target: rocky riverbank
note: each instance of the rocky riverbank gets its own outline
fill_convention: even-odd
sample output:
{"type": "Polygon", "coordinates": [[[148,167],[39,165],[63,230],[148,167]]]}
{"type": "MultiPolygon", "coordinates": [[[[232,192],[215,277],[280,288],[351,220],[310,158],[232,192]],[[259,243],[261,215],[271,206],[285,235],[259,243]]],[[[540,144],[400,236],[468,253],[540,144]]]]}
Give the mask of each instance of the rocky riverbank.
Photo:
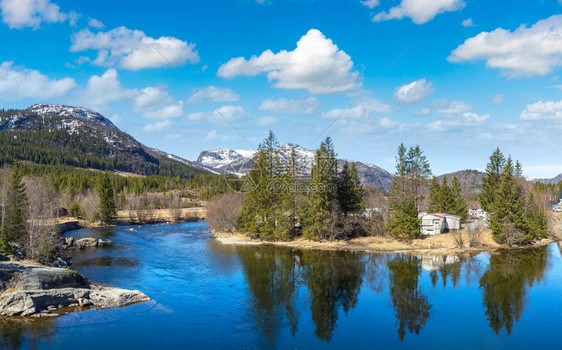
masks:
{"type": "Polygon", "coordinates": [[[31,263],[21,262],[5,261],[0,263],[0,316],[46,317],[54,317],[91,307],[100,309],[120,307],[150,300],[148,296],[137,290],[130,290],[100,285],[90,281],[78,273],[69,269],[50,267],[31,263]]]}

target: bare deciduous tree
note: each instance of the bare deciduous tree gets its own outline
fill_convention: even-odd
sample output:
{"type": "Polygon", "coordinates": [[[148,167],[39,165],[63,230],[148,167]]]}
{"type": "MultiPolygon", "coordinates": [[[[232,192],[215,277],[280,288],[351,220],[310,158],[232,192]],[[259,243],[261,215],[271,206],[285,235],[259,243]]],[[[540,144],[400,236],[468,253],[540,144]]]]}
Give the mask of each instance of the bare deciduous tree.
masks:
{"type": "Polygon", "coordinates": [[[99,196],[94,192],[89,190],[78,196],[76,199],[78,203],[80,208],[83,212],[84,218],[88,221],[93,222],[97,220],[99,215],[99,196]]]}
{"type": "Polygon", "coordinates": [[[25,255],[34,260],[41,261],[48,259],[56,250],[59,239],[56,226],[56,221],[61,204],[61,200],[59,194],[49,181],[41,181],[39,178],[25,178],[28,201],[28,210],[27,233],[24,241],[25,255]]]}
{"type": "Polygon", "coordinates": [[[241,213],[243,204],[243,195],[239,193],[228,193],[221,196],[215,196],[208,202],[206,218],[209,225],[213,230],[230,233],[234,232],[235,228],[236,222],[241,213]]]}
{"type": "Polygon", "coordinates": [[[464,238],[461,230],[453,230],[452,233],[453,237],[458,248],[463,248],[465,244],[464,238]]]}

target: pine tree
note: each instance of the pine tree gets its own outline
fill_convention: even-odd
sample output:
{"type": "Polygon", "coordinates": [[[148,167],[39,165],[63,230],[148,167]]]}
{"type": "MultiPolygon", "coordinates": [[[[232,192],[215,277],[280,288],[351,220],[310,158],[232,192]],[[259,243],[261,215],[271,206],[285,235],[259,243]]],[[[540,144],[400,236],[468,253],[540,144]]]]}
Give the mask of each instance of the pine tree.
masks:
{"type": "Polygon", "coordinates": [[[479,199],[482,209],[488,212],[492,211],[493,204],[496,199],[496,195],[502,179],[502,173],[506,164],[506,159],[498,147],[490,157],[489,163],[487,164],[486,171],[486,176],[483,178],[482,189],[479,199]]]}
{"type": "Polygon", "coordinates": [[[421,206],[423,201],[428,178],[431,176],[431,172],[429,164],[426,157],[423,153],[418,145],[410,148],[407,154],[407,173],[409,190],[413,197],[417,210],[421,210],[421,206]]]}
{"type": "Polygon", "coordinates": [[[315,162],[311,172],[310,188],[305,213],[303,220],[303,234],[305,238],[313,240],[320,240],[329,237],[330,230],[332,222],[331,217],[332,208],[336,193],[335,189],[337,170],[336,154],[330,137],[327,137],[321,144],[315,155],[315,162]]]}
{"type": "Polygon", "coordinates": [[[492,204],[492,211],[490,215],[490,226],[494,240],[500,243],[517,243],[520,238],[508,236],[516,234],[514,233],[525,229],[524,213],[524,202],[520,185],[515,181],[513,163],[509,156],[506,162],[503,170],[501,176],[499,189],[497,191],[495,200],[492,204]]]}
{"type": "Polygon", "coordinates": [[[290,232],[290,213],[287,213],[283,204],[288,202],[288,200],[283,201],[283,195],[287,190],[287,185],[284,181],[283,176],[285,174],[284,165],[279,155],[279,144],[275,135],[270,131],[267,138],[259,145],[258,152],[254,155],[252,168],[246,180],[247,185],[242,190],[247,191],[238,227],[252,237],[268,240],[280,240],[287,239],[290,232]]]}
{"type": "Polygon", "coordinates": [[[25,186],[22,182],[23,172],[19,164],[16,162],[11,165],[11,171],[5,211],[5,222],[0,234],[0,239],[1,249],[5,252],[10,252],[12,249],[10,245],[12,243],[20,243],[23,239],[26,233],[27,211],[27,198],[25,190],[25,186]]]}
{"type": "Polygon", "coordinates": [[[429,197],[428,212],[432,213],[436,213],[441,211],[442,206],[441,193],[441,186],[438,181],[435,175],[432,179],[429,189],[429,197]]]}
{"type": "Polygon", "coordinates": [[[113,186],[111,182],[111,179],[107,173],[104,173],[101,178],[98,189],[99,199],[100,197],[100,218],[102,222],[107,223],[112,223],[116,216],[116,210],[115,195],[113,186]]]}
{"type": "Polygon", "coordinates": [[[294,149],[292,149],[289,159],[284,160],[284,165],[283,174],[281,179],[282,186],[279,186],[279,207],[276,214],[277,222],[275,236],[279,239],[288,239],[293,237],[295,228],[294,226],[296,217],[298,217],[297,212],[298,210],[296,197],[297,193],[296,184],[296,176],[297,170],[296,155],[294,149]]]}
{"type": "Polygon", "coordinates": [[[344,217],[351,213],[360,213],[364,208],[363,196],[364,194],[363,189],[360,184],[357,169],[353,162],[350,167],[349,162],[345,162],[337,183],[337,201],[341,212],[343,213],[344,217]]]}
{"type": "Polygon", "coordinates": [[[418,218],[419,207],[420,208],[428,178],[431,174],[429,164],[419,146],[411,147],[406,153],[406,148],[402,143],[398,149],[398,155],[396,158],[396,171],[391,190],[390,195],[391,219],[387,227],[394,236],[401,238],[417,238],[421,233],[421,222],[418,218]]]}
{"type": "Polygon", "coordinates": [[[411,239],[419,237],[421,233],[421,223],[417,216],[418,215],[418,211],[414,202],[410,201],[408,202],[394,205],[392,209],[392,214],[393,216],[387,227],[389,231],[394,237],[401,238],[411,239]]]}
{"type": "Polygon", "coordinates": [[[452,181],[450,189],[450,193],[452,200],[451,206],[448,208],[447,213],[461,217],[462,222],[467,219],[468,213],[468,208],[465,200],[462,194],[462,190],[460,184],[456,175],[454,175],[452,181]]]}

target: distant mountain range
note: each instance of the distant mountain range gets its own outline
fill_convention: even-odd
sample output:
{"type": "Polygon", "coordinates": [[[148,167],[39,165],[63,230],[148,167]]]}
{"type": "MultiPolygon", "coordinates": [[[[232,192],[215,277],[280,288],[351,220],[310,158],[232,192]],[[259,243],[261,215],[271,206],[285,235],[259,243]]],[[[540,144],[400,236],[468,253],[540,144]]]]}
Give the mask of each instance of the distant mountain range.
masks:
{"type": "Polygon", "coordinates": [[[76,167],[127,172],[143,175],[160,175],[190,177],[205,171],[185,160],[179,160],[168,154],[145,146],[129,135],[121,131],[108,119],[96,112],[86,108],[59,105],[39,104],[23,110],[0,110],[0,163],[23,160],[46,165],[67,165],[76,167]]]}
{"type": "Polygon", "coordinates": [[[544,178],[534,179],[532,181],[533,183],[538,182],[540,182],[548,184],[556,184],[562,181],[562,174],[560,174],[552,178],[548,179],[544,178]]]}
{"type": "MultiPolygon", "coordinates": [[[[215,149],[217,150],[203,151],[194,162],[203,168],[212,170],[218,173],[230,173],[240,175],[246,174],[250,171],[252,164],[252,158],[256,151],[252,150],[228,149],[215,149]]],[[[367,163],[356,161],[352,161],[358,169],[359,176],[362,183],[381,189],[389,190],[392,184],[392,175],[387,171],[377,166],[367,163]]],[[[292,151],[295,150],[296,162],[299,167],[298,173],[309,176],[314,163],[315,152],[293,143],[287,143],[280,147],[280,156],[285,159],[289,159],[292,151]]],[[[338,159],[338,168],[341,169],[346,160],[338,159]]]]}
{"type": "MultiPolygon", "coordinates": [[[[21,110],[0,110],[0,163],[10,162],[16,159],[51,165],[61,164],[85,168],[129,172],[141,175],[161,175],[191,177],[198,173],[209,172],[220,174],[227,173],[245,176],[252,167],[252,158],[257,151],[240,149],[219,149],[201,152],[198,158],[192,161],[143,145],[131,136],[120,130],[109,120],[99,113],[86,108],[58,105],[40,104],[21,110]]],[[[390,190],[393,176],[387,171],[375,165],[354,160],[362,183],[381,189],[390,190]]],[[[314,163],[314,151],[292,143],[286,143],[280,149],[281,156],[288,159],[293,149],[295,152],[300,174],[309,175],[314,163]]],[[[480,190],[484,173],[474,170],[464,170],[439,176],[439,181],[446,175],[449,183],[455,173],[467,195],[475,196],[480,190]]],[[[562,174],[550,179],[536,179],[532,182],[557,183],[562,180],[562,174]]],[[[346,160],[338,159],[338,168],[341,169],[346,160]]]]}

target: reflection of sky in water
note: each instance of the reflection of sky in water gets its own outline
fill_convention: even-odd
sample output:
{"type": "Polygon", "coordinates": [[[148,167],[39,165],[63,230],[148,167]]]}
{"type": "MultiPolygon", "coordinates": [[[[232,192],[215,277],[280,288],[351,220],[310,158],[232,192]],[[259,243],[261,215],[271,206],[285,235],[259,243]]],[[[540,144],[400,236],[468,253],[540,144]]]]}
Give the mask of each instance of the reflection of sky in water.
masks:
{"type": "Polygon", "coordinates": [[[125,226],[108,229],[87,229],[66,233],[77,238],[87,237],[108,238],[115,243],[113,247],[73,251],[73,268],[95,281],[126,288],[142,290],[155,300],[119,309],[76,312],[54,320],[35,322],[2,319],[2,348],[19,347],[100,349],[104,347],[113,348],[230,348],[316,348],[320,347],[447,348],[452,344],[457,348],[501,348],[558,347],[557,335],[562,317],[562,260],[559,246],[555,244],[538,250],[459,257],[413,256],[305,250],[265,246],[227,246],[212,240],[204,222],[191,223],[125,226]]]}

